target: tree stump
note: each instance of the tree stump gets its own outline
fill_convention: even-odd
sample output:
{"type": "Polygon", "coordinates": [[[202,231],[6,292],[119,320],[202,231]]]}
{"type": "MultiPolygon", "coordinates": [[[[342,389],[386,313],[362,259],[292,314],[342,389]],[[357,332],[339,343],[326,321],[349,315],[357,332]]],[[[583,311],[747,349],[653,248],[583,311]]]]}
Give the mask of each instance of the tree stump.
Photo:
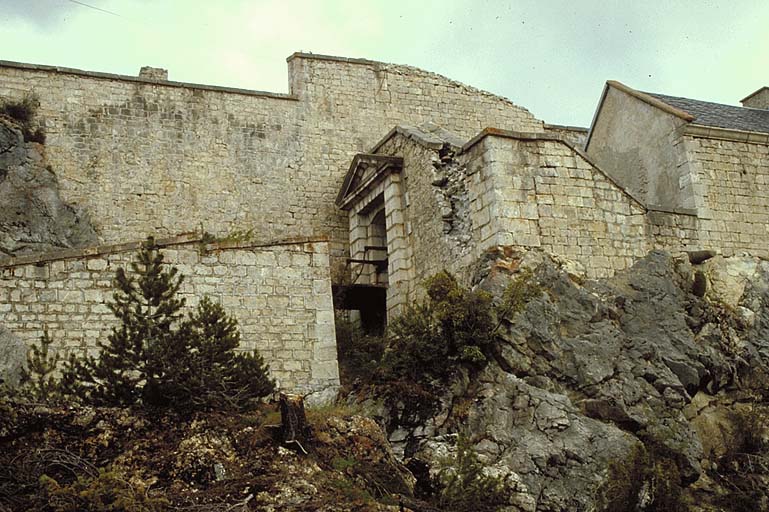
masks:
{"type": "Polygon", "coordinates": [[[281,416],[281,439],[284,444],[290,444],[294,443],[300,448],[303,453],[308,454],[302,445],[306,440],[307,422],[304,407],[303,398],[301,395],[281,393],[279,397],[279,405],[281,416]]]}

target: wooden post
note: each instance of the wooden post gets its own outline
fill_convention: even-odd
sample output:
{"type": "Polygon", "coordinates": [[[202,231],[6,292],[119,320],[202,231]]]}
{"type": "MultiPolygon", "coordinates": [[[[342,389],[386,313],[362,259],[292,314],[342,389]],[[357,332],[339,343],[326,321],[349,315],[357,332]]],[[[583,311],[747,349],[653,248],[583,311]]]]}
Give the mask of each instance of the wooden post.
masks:
{"type": "Polygon", "coordinates": [[[281,437],[284,444],[296,443],[303,453],[308,454],[302,445],[306,440],[307,422],[304,407],[303,398],[301,395],[280,393],[279,402],[281,417],[281,437]]]}

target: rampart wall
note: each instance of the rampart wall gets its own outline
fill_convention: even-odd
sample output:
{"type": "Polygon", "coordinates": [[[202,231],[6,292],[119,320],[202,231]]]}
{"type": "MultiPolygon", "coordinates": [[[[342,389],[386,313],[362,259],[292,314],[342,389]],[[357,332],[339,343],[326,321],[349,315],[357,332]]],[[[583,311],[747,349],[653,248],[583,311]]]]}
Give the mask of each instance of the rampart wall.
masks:
{"type": "MultiPolygon", "coordinates": [[[[328,243],[325,239],[299,239],[261,245],[253,243],[217,243],[205,245],[195,237],[188,236],[159,241],[166,262],[177,267],[185,277],[180,291],[190,309],[205,295],[224,306],[238,321],[242,337],[241,350],[258,349],[270,366],[270,371],[283,389],[305,392],[334,388],[339,384],[329,264],[328,243]]],[[[45,328],[54,339],[56,348],[66,356],[71,352],[96,352],[98,342],[104,342],[116,320],[107,306],[114,292],[113,283],[116,269],[122,267],[128,270],[139,243],[126,244],[62,251],[45,255],[34,255],[0,260],[0,323],[28,344],[37,343],[45,328]]]]}
{"type": "Polygon", "coordinates": [[[296,54],[288,59],[290,94],[274,94],[12,63],[0,63],[0,99],[17,99],[34,92],[40,103],[38,122],[46,130],[48,162],[57,174],[64,201],[88,212],[102,243],[112,243],[202,229],[218,235],[253,229],[259,238],[328,235],[333,259],[339,268],[347,254],[347,220],[334,206],[334,199],[350,161],[356,152],[367,150],[395,124],[432,121],[469,138],[487,124],[515,130],[542,131],[542,123],[510,101],[415,68],[363,60],[296,54]]]}
{"type": "Polygon", "coordinates": [[[703,195],[703,206],[699,210],[698,240],[704,246],[720,249],[726,256],[745,251],[757,256],[769,256],[769,145],[711,138],[687,137],[688,156],[697,174],[703,195]]]}
{"type": "Polygon", "coordinates": [[[583,153],[562,140],[543,134],[506,133],[498,130],[487,130],[464,146],[469,158],[482,168],[478,171],[485,174],[486,190],[475,217],[477,226],[489,226],[485,233],[481,227],[480,239],[483,248],[496,245],[539,248],[550,254],[581,263],[590,278],[607,276],[630,266],[635,259],[644,255],[649,247],[644,207],[590,162],[583,153]]]}
{"type": "Polygon", "coordinates": [[[701,192],[698,208],[686,210],[651,210],[648,215],[650,227],[650,238],[656,247],[674,252],[685,250],[711,249],[727,256],[745,252],[762,257],[769,257],[769,144],[704,137],[685,136],[686,160],[694,173],[697,189],[701,192]]]}

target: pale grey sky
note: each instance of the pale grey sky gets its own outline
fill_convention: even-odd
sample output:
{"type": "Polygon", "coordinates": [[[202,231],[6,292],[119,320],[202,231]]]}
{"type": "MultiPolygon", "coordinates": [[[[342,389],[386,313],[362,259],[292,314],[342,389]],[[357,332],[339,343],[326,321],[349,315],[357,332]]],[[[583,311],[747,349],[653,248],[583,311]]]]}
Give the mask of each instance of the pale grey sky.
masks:
{"type": "Polygon", "coordinates": [[[135,75],[143,64],[169,68],[169,79],[280,92],[288,90],[285,58],[296,50],[414,65],[507,97],[549,123],[589,126],[605,80],[615,79],[637,89],[732,104],[769,82],[769,0],[647,0],[641,1],[599,0],[368,0],[0,0],[0,59],[135,75]]]}

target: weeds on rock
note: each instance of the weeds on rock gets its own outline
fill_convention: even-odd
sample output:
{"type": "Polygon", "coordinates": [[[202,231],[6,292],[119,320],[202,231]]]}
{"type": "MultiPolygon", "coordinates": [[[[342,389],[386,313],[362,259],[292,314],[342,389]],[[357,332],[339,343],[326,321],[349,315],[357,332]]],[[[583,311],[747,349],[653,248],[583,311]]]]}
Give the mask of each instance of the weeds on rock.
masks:
{"type": "Polygon", "coordinates": [[[67,484],[61,484],[54,479],[43,474],[40,479],[40,485],[47,502],[46,510],[57,512],[111,512],[115,511],[132,512],[160,512],[168,509],[170,503],[164,498],[150,496],[147,487],[138,479],[132,482],[127,481],[121,477],[121,473],[109,470],[100,470],[97,476],[80,476],[74,482],[67,484]]]}
{"type": "Polygon", "coordinates": [[[724,510],[732,512],[762,512],[769,511],[769,411],[765,408],[754,405],[748,408],[739,409],[734,411],[731,418],[735,427],[735,436],[726,453],[716,461],[716,470],[711,472],[717,481],[731,492],[716,502],[724,510]]]}
{"type": "Polygon", "coordinates": [[[639,510],[650,512],[664,512],[669,511],[686,512],[692,509],[683,494],[679,470],[674,460],[665,455],[664,448],[651,443],[646,445],[636,445],[625,459],[614,461],[609,464],[609,474],[606,482],[600,490],[599,502],[603,502],[601,509],[607,512],[635,512],[639,510]]]}
{"type": "Polygon", "coordinates": [[[449,510],[457,512],[494,512],[507,503],[504,482],[504,478],[487,475],[483,471],[483,466],[472,448],[468,438],[460,435],[457,441],[457,454],[452,460],[446,461],[438,476],[438,480],[443,487],[437,498],[437,503],[441,510],[449,510]]]}

